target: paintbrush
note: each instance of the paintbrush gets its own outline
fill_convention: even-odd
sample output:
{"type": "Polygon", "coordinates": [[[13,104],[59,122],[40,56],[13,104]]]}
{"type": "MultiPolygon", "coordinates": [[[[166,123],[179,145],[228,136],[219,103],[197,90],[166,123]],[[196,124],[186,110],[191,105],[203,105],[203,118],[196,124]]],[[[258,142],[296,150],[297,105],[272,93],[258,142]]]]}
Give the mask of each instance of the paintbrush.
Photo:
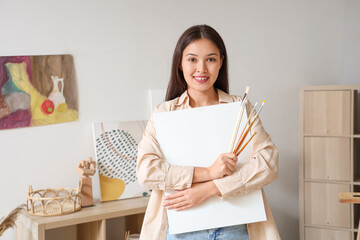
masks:
{"type": "Polygon", "coordinates": [[[234,147],[235,142],[238,132],[239,127],[241,122],[244,110],[245,104],[247,100],[248,92],[249,94],[250,87],[247,86],[246,89],[243,99],[240,109],[237,119],[236,124],[232,138],[231,143],[229,148],[229,152],[232,152],[234,147]]]}
{"type": "MultiPolygon", "coordinates": [[[[234,152],[234,153],[238,152],[238,151],[245,139],[251,128],[255,121],[262,109],[265,103],[265,99],[262,103],[262,104],[254,117],[250,124],[247,128],[244,134],[240,137],[240,141],[238,143],[234,152]]],[[[245,129],[247,124],[244,127],[243,133],[245,129]]],[[[250,119],[251,119],[249,116],[248,122],[249,120],[250,119]]]]}
{"type": "Polygon", "coordinates": [[[245,144],[239,151],[239,152],[236,153],[236,154],[238,157],[241,153],[252,139],[257,133],[256,130],[254,133],[250,138],[245,144]]]}

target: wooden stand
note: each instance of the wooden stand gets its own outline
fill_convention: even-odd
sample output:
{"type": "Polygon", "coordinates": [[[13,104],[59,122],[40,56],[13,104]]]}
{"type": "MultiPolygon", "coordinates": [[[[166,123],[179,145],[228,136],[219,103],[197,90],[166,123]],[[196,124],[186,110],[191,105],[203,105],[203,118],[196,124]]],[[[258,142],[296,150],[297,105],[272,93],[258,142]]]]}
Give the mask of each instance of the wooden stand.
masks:
{"type": "MultiPolygon", "coordinates": [[[[347,203],[360,204],[360,193],[344,192],[343,193],[339,193],[339,199],[341,203],[347,203]]],[[[360,240],[360,223],[359,221],[358,231],[357,240],[360,240]]]]}
{"type": "Polygon", "coordinates": [[[46,217],[32,216],[25,213],[19,215],[16,225],[16,240],[44,240],[48,239],[87,240],[106,240],[106,235],[110,239],[124,239],[125,231],[130,230],[131,233],[140,233],[144,215],[149,199],[147,196],[142,198],[137,198],[121,200],[103,203],[95,203],[95,206],[85,208],[75,213],[60,216],[46,217]]]}

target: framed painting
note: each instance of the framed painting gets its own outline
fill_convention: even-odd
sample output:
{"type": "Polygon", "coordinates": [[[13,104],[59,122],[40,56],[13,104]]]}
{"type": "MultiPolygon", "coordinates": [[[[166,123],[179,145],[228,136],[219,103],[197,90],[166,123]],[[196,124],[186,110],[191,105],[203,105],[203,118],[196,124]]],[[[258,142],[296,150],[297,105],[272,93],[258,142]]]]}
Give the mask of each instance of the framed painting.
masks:
{"type": "Polygon", "coordinates": [[[64,122],[74,121],[78,119],[78,94],[73,56],[69,55],[44,55],[42,56],[4,56],[0,57],[0,129],[5,129],[52,124],[64,122]]]}
{"type": "Polygon", "coordinates": [[[94,123],[93,126],[94,139],[100,186],[101,200],[102,202],[107,201],[144,196],[148,196],[150,191],[144,188],[138,183],[136,175],[136,168],[137,150],[138,144],[141,139],[146,126],[147,121],[131,121],[129,122],[120,122],[94,123]]]}

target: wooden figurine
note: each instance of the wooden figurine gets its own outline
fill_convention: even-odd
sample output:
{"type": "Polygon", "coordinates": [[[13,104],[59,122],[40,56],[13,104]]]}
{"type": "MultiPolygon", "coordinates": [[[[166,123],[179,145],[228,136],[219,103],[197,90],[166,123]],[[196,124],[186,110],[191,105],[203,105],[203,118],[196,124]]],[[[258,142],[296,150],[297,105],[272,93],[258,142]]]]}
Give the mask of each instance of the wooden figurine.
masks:
{"type": "Polygon", "coordinates": [[[80,193],[82,200],[82,207],[91,206],[94,204],[93,198],[92,185],[92,181],[90,177],[88,176],[91,176],[95,174],[96,168],[96,162],[92,160],[91,156],[90,158],[86,160],[80,161],[77,168],[77,172],[82,176],[80,180],[79,184],[81,187],[81,195],[80,193]]]}

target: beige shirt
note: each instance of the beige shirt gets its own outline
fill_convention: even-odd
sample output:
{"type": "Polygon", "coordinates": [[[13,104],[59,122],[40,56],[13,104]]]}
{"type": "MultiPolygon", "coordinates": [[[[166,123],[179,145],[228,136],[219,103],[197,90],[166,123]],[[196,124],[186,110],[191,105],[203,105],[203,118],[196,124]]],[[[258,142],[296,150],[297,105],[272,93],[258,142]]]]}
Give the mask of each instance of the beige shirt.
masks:
{"type": "MultiPolygon", "coordinates": [[[[162,154],[159,145],[157,141],[153,115],[152,115],[149,120],[142,139],[138,146],[137,175],[140,184],[149,189],[153,189],[149,202],[144,219],[140,240],[165,240],[168,227],[167,213],[162,205],[164,190],[171,189],[175,189],[180,190],[191,187],[193,177],[194,167],[190,166],[183,166],[171,165],[162,159],[162,154]]],[[[267,132],[265,131],[259,118],[257,118],[252,126],[251,131],[256,131],[257,133],[251,142],[253,151],[252,158],[239,163],[231,175],[220,179],[213,180],[221,193],[221,198],[225,200],[241,194],[245,194],[260,189],[277,178],[278,174],[278,151],[267,132]]],[[[262,190],[267,218],[267,221],[247,224],[250,240],[276,240],[280,239],[278,231],[264,193],[262,190]]],[[[174,111],[182,109],[190,109],[188,92],[186,90],[180,97],[160,104],[154,111],[154,113],[174,111]]],[[[229,95],[218,89],[219,104],[241,101],[241,97],[229,95]]],[[[248,102],[247,107],[248,115],[253,107],[248,102]]]]}

